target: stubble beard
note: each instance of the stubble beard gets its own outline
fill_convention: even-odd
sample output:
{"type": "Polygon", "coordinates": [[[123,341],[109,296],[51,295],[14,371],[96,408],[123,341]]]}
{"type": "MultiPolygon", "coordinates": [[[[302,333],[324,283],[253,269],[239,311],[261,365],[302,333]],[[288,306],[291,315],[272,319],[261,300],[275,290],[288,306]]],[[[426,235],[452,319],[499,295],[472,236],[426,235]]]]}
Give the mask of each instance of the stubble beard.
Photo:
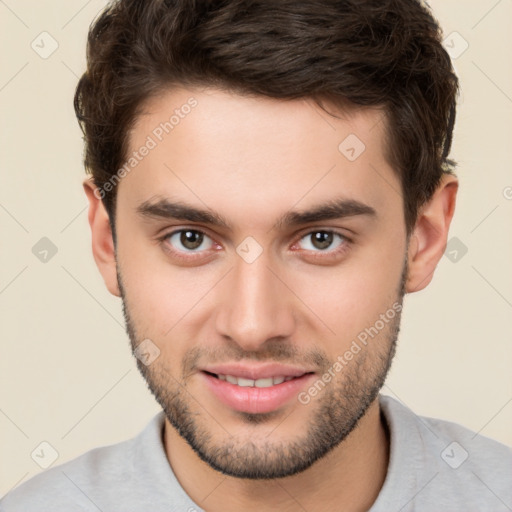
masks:
{"type": "MultiPolygon", "coordinates": [[[[158,360],[147,366],[137,359],[137,365],[150,390],[162,408],[169,422],[200,458],[215,470],[234,477],[248,479],[272,479],[292,476],[305,470],[336,447],[350,434],[378,396],[388,374],[395,352],[400,327],[401,307],[375,340],[369,341],[341,371],[341,377],[326,385],[317,398],[306,405],[297,403],[296,407],[312,407],[307,425],[298,425],[297,430],[304,432],[292,439],[288,436],[287,441],[272,442],[272,434],[257,441],[238,438],[223,431],[222,439],[212,433],[211,425],[220,423],[218,419],[211,417],[191,396],[186,387],[186,377],[201,349],[193,350],[184,358],[181,377],[177,378],[158,360]],[[381,347],[371,346],[372,343],[385,344],[384,351],[381,347]]],[[[121,274],[118,267],[118,279],[127,331],[133,352],[143,338],[139,336],[126,300],[126,292],[122,284],[121,274]]],[[[267,423],[282,414],[278,411],[264,414],[239,413],[241,421],[250,426],[267,423]]],[[[265,360],[282,360],[296,351],[278,342],[265,354],[265,360]]],[[[396,302],[402,305],[408,268],[405,259],[396,302]]],[[[312,354],[325,370],[334,364],[322,353],[312,354]]],[[[286,361],[293,363],[293,358],[286,361]]]]}

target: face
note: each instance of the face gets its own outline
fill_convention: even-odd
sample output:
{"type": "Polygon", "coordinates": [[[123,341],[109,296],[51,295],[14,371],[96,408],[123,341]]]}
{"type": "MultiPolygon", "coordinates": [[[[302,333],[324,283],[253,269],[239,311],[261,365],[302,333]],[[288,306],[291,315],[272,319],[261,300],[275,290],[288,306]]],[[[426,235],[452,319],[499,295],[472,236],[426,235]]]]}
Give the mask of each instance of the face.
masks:
{"type": "Polygon", "coordinates": [[[379,110],[337,111],[333,118],[309,100],[284,101],[244,97],[213,89],[178,89],[147,102],[130,135],[130,153],[138,152],[117,188],[116,249],[117,273],[129,335],[135,351],[141,342],[145,352],[159,356],[137,364],[170,423],[206,463],[224,473],[243,478],[275,478],[301,472],[342,442],[378,395],[393,357],[407,272],[407,246],[400,183],[385,158],[384,127],[379,110]]]}

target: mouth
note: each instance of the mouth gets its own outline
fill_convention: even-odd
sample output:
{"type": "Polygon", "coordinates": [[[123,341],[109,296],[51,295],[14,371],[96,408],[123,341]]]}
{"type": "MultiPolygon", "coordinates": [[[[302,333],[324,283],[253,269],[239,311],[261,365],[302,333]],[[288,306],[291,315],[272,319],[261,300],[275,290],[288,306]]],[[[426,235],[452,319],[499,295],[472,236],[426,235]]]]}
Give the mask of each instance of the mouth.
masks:
{"type": "Polygon", "coordinates": [[[217,374],[205,371],[208,374],[217,379],[228,382],[228,383],[242,387],[247,387],[268,388],[300,377],[303,375],[297,376],[282,376],[282,375],[263,378],[253,379],[241,377],[237,377],[233,375],[225,374],[217,374]]]}
{"type": "Polygon", "coordinates": [[[199,375],[214,398],[230,409],[236,411],[255,414],[275,411],[289,404],[298,399],[298,395],[315,376],[315,372],[294,368],[277,367],[272,365],[260,368],[232,367],[220,370],[206,369],[200,371],[199,375]]]}

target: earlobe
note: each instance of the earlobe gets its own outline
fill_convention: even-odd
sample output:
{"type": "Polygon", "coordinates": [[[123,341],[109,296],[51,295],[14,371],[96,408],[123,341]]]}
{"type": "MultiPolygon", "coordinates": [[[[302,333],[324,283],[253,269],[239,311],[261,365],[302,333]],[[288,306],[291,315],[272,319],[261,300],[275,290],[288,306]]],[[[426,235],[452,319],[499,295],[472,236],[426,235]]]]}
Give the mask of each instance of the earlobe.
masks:
{"type": "Polygon", "coordinates": [[[449,228],[455,210],[456,196],[458,188],[458,179],[452,175],[445,175],[436,191],[428,203],[421,208],[415,227],[410,239],[408,250],[409,271],[406,286],[406,292],[411,293],[424,289],[431,281],[438,263],[443,255],[446,247],[449,228]]]}
{"type": "Polygon", "coordinates": [[[114,242],[108,214],[101,199],[100,191],[89,177],[82,183],[89,203],[89,207],[88,218],[92,236],[92,251],[97,266],[103,278],[108,290],[114,295],[120,297],[120,292],[117,277],[117,269],[114,242]]]}

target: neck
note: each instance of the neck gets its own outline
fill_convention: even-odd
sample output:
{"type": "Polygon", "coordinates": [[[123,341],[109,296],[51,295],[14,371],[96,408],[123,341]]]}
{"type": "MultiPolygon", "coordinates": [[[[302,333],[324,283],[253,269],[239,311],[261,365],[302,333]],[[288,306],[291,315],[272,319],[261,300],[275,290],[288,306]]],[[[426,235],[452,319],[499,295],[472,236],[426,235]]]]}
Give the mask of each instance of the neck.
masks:
{"type": "Polygon", "coordinates": [[[389,456],[389,436],[385,423],[380,414],[378,399],[376,399],[350,435],[327,455],[299,474],[275,480],[258,480],[240,479],[225,475],[213,469],[201,460],[186,442],[179,435],[166,419],[164,437],[166,455],[179,483],[195,503],[209,512],[233,512],[241,510],[248,512],[264,510],[285,512],[304,509],[310,512],[332,510],[360,511],[369,509],[376,499],[385,480],[389,456]]]}

